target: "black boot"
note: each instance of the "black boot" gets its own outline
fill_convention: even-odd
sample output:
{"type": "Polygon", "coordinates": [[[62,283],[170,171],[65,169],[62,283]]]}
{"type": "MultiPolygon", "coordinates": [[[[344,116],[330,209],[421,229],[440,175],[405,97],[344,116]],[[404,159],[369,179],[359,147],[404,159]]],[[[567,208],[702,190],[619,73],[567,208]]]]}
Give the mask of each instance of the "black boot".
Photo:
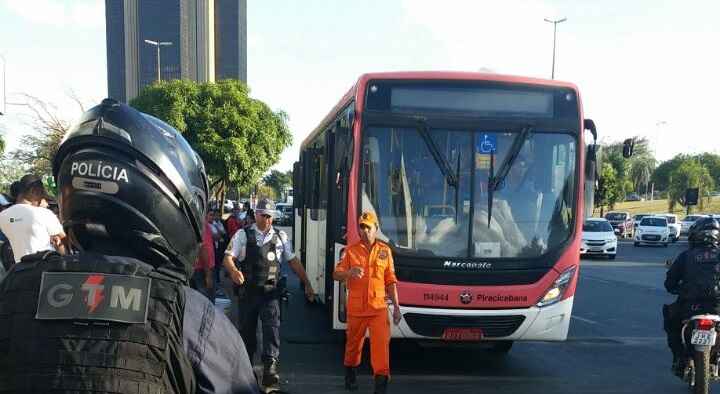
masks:
{"type": "Polygon", "coordinates": [[[358,390],[357,375],[357,371],[355,367],[346,367],[345,382],[345,389],[350,391],[354,391],[358,390]]]}
{"type": "Polygon", "coordinates": [[[375,378],[375,385],[374,394],[384,394],[387,392],[388,376],[382,375],[376,375],[375,378]]]}
{"type": "Polygon", "coordinates": [[[262,382],[262,386],[269,387],[274,387],[279,386],[280,380],[278,370],[278,359],[269,359],[264,361],[263,377],[262,382]]]}

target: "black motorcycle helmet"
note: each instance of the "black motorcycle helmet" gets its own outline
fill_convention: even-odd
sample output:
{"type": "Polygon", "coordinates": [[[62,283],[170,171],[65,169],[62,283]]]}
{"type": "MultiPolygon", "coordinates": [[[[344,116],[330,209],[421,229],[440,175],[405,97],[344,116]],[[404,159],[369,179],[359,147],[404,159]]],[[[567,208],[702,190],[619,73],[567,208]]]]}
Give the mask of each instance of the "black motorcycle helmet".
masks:
{"type": "Polygon", "coordinates": [[[705,217],[697,220],[689,230],[688,239],[690,247],[698,247],[703,246],[716,247],[720,246],[720,224],[717,219],[710,217],[705,217]]]}
{"type": "Polygon", "coordinates": [[[53,174],[56,180],[61,220],[71,243],[79,249],[100,253],[136,257],[157,267],[164,267],[189,274],[197,257],[202,237],[208,192],[207,178],[202,160],[179,133],[165,122],[111,99],[104,99],[101,104],[87,111],[63,140],[53,161],[53,174]]]}

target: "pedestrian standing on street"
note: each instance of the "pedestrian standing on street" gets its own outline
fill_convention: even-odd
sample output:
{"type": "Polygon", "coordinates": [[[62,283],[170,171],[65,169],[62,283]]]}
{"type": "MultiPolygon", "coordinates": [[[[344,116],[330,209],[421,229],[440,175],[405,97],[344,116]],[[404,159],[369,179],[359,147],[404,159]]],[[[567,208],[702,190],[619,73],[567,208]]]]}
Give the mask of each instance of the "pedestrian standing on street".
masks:
{"type": "Polygon", "coordinates": [[[193,267],[193,274],[191,278],[190,284],[192,288],[197,290],[208,297],[211,303],[215,303],[215,286],[214,279],[215,257],[215,252],[211,220],[215,217],[211,210],[206,214],[207,219],[203,227],[204,228],[201,246],[198,257],[193,267]]]}
{"type": "Polygon", "coordinates": [[[15,205],[0,212],[0,229],[9,240],[16,263],[20,261],[23,256],[42,251],[55,250],[61,254],[65,254],[65,248],[63,242],[65,235],[63,228],[58,219],[49,209],[40,206],[42,201],[50,199],[39,176],[29,174],[22,177],[16,187],[17,196],[15,205]]]}
{"type": "Polygon", "coordinates": [[[232,210],[230,215],[225,222],[227,229],[228,238],[232,238],[235,233],[244,226],[244,218],[240,218],[241,210],[239,206],[235,205],[232,210]]]}
{"type": "Polygon", "coordinates": [[[393,320],[396,326],[401,319],[391,247],[375,238],[380,225],[376,216],[373,212],[364,212],[359,219],[359,232],[361,240],[345,248],[342,258],[334,270],[333,279],[346,282],[348,290],[346,344],[344,362],[346,369],[345,388],[351,391],[358,390],[357,375],[357,368],[361,362],[362,350],[366,332],[369,328],[370,338],[371,365],[373,369],[375,393],[386,393],[389,379],[389,345],[391,332],[385,296],[389,296],[393,306],[393,320]]]}
{"type": "Polygon", "coordinates": [[[58,185],[61,219],[77,254],[61,256],[51,250],[26,256],[12,268],[0,285],[0,298],[4,306],[0,315],[0,391],[10,393],[74,393],[259,394],[259,388],[241,338],[228,319],[202,295],[186,285],[202,241],[208,198],[207,175],[201,158],[175,129],[163,122],[112,99],[107,99],[82,115],[79,123],[68,132],[53,160],[53,174],[58,185]]]}
{"type": "Polygon", "coordinates": [[[263,342],[262,347],[263,376],[261,385],[267,388],[279,388],[278,362],[280,349],[280,297],[285,289],[281,287],[281,264],[288,264],[303,284],[308,301],[313,302],[315,295],[306,273],[299,259],[294,255],[291,243],[284,231],[275,229],[272,225],[273,219],[277,214],[274,203],[270,200],[264,199],[257,203],[255,211],[256,224],[237,231],[231,240],[225,253],[224,265],[234,284],[238,287],[239,329],[252,360],[257,347],[256,340],[257,321],[259,316],[261,321],[263,342]]]}

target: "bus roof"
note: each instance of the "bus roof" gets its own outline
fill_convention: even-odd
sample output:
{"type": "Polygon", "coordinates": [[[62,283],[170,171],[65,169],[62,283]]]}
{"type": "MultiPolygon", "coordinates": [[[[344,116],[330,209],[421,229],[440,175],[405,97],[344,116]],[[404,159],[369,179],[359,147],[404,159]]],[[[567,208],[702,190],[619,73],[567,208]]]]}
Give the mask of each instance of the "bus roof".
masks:
{"type": "Polygon", "coordinates": [[[338,111],[345,107],[354,99],[357,105],[363,103],[364,97],[358,96],[358,92],[363,92],[368,81],[373,80],[421,80],[425,79],[429,80],[448,81],[460,80],[475,81],[486,81],[501,82],[571,88],[577,92],[578,90],[575,84],[567,82],[537,78],[490,73],[455,71],[404,71],[400,72],[379,72],[362,74],[355,83],[345,94],[341,99],[323,119],[319,124],[303,141],[301,145],[301,150],[323,129],[332,121],[338,111]]]}

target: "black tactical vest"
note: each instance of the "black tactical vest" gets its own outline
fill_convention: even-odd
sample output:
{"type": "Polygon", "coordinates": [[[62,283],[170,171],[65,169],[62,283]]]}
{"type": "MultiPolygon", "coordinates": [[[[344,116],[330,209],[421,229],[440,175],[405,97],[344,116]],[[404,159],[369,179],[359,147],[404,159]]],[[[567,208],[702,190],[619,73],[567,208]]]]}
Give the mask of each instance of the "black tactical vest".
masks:
{"type": "Polygon", "coordinates": [[[280,257],[276,253],[278,244],[281,242],[277,233],[274,234],[272,240],[266,243],[261,247],[258,246],[255,230],[247,227],[245,230],[247,242],[246,245],[246,257],[242,264],[243,274],[246,279],[247,290],[252,293],[270,293],[277,289],[280,273],[280,257]]]}
{"type": "Polygon", "coordinates": [[[683,281],[681,294],[685,299],[692,300],[716,300],[720,301],[720,249],[712,248],[697,248],[686,252],[687,259],[684,266],[683,281]]]}
{"type": "Polygon", "coordinates": [[[57,392],[130,393],[195,393],[196,383],[191,364],[183,348],[183,315],[185,300],[181,275],[161,269],[155,270],[152,266],[130,258],[84,254],[77,256],[61,256],[55,253],[46,252],[24,257],[21,263],[15,265],[0,286],[0,392],[57,392]],[[65,314],[70,306],[75,307],[82,319],[53,318],[53,313],[65,314]],[[146,286],[138,289],[128,286],[112,285],[123,281],[142,281],[146,286]],[[103,318],[117,310],[116,321],[89,318],[85,314],[96,313],[103,318]],[[141,321],[134,323],[120,322],[127,317],[122,313],[134,313],[141,321]]]}

